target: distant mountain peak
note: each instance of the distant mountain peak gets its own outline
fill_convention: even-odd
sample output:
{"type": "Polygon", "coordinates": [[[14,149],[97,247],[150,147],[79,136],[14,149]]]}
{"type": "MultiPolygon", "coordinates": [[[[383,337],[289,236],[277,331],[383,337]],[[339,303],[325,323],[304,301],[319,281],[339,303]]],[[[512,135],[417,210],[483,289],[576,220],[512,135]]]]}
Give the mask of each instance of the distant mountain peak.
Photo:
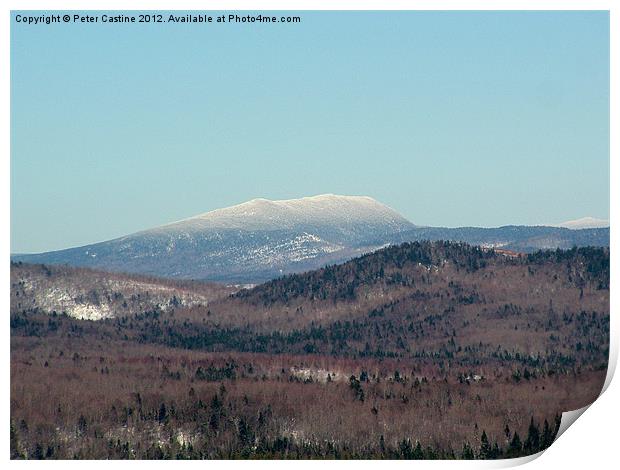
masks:
{"type": "Polygon", "coordinates": [[[563,222],[558,224],[552,225],[554,226],[566,228],[576,230],[576,229],[595,228],[604,228],[609,227],[609,220],[596,218],[589,216],[577,219],[563,222]]]}
{"type": "Polygon", "coordinates": [[[153,229],[166,231],[182,229],[193,230],[203,230],[208,228],[245,230],[288,229],[308,224],[329,225],[338,224],[377,223],[389,225],[398,230],[414,226],[396,211],[368,196],[354,196],[330,194],[323,194],[295,199],[275,200],[257,198],[229,207],[217,209],[153,229]]]}
{"type": "MultiPolygon", "coordinates": [[[[368,196],[322,194],[298,199],[273,200],[257,198],[229,207],[214,210],[183,220],[96,244],[47,253],[14,255],[11,260],[31,263],[64,264],[116,271],[177,278],[204,279],[240,283],[255,282],[295,272],[301,272],[344,261],[391,244],[421,240],[452,240],[522,252],[578,246],[609,246],[609,230],[567,230],[563,228],[544,226],[535,227],[513,226],[485,229],[472,227],[450,228],[416,226],[393,209],[368,196]]],[[[579,228],[579,224],[590,226],[597,222],[588,219],[562,224],[571,228],[579,228]]]]}

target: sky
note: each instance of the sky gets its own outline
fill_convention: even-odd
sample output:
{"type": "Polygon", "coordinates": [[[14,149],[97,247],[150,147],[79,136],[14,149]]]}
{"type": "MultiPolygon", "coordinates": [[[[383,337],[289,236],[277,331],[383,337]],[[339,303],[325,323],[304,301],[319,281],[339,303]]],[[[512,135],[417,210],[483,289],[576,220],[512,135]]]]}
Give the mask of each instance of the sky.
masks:
{"type": "Polygon", "coordinates": [[[300,24],[79,24],[29,25],[11,21],[11,253],[49,251],[106,240],[256,198],[287,199],[326,193],[370,196],[400,212],[414,224],[451,227],[557,223],[586,216],[609,218],[609,17],[607,12],[296,12],[302,19],[300,24]]]}

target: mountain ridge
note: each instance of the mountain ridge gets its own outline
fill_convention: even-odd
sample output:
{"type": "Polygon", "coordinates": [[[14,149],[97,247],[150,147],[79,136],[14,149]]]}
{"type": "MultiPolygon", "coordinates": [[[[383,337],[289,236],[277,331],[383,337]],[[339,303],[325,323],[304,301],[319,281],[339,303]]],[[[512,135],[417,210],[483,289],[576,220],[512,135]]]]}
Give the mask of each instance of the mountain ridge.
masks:
{"type": "Polygon", "coordinates": [[[551,226],[561,227],[576,230],[576,229],[595,228],[605,228],[610,227],[609,220],[605,219],[601,219],[589,216],[567,221],[557,224],[551,226]]]}
{"type": "Polygon", "coordinates": [[[342,262],[389,245],[422,240],[442,240],[461,241],[490,248],[502,248],[522,252],[578,246],[609,246],[609,229],[573,229],[543,226],[507,226],[496,228],[463,227],[459,228],[429,227],[415,225],[393,209],[368,196],[343,196],[330,193],[297,199],[271,200],[260,198],[106,241],[68,249],[36,254],[12,254],[11,260],[32,263],[58,264],[180,279],[197,279],[231,283],[256,283],[287,274],[308,271],[330,264],[342,262]]]}
{"type": "Polygon", "coordinates": [[[319,195],[295,199],[273,200],[262,198],[257,198],[231,206],[217,209],[137,233],[142,233],[157,230],[165,231],[183,226],[192,228],[196,227],[205,229],[205,223],[211,228],[238,229],[245,230],[268,229],[270,223],[277,223],[279,228],[292,228],[303,223],[314,222],[333,223],[334,219],[341,219],[349,222],[357,220],[382,220],[387,223],[392,219],[393,223],[411,227],[415,226],[393,209],[368,196],[349,196],[330,194],[319,195]]]}

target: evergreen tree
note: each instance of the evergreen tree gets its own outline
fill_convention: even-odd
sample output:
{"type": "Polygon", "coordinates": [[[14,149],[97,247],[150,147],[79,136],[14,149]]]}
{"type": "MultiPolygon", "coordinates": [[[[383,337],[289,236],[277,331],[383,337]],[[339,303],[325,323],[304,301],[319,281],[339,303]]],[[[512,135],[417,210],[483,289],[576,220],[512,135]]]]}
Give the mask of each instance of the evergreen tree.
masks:
{"type": "Polygon", "coordinates": [[[467,460],[472,460],[475,458],[473,450],[470,445],[467,442],[463,444],[463,450],[462,448],[461,458],[467,460]]]}
{"type": "Polygon", "coordinates": [[[541,450],[550,447],[553,442],[555,437],[553,432],[546,418],[544,422],[541,443],[541,450]]]}
{"type": "Polygon", "coordinates": [[[168,415],[166,405],[165,407],[165,403],[162,402],[159,409],[158,416],[158,420],[160,424],[164,423],[165,422],[168,415]]]}
{"type": "Polygon", "coordinates": [[[385,455],[386,453],[386,449],[384,436],[382,434],[380,437],[379,444],[380,450],[382,455],[385,455]]]}
{"type": "Polygon", "coordinates": [[[80,415],[77,426],[79,435],[84,435],[87,431],[88,426],[85,417],[82,415],[80,415]]]}
{"type": "Polygon", "coordinates": [[[239,440],[242,446],[245,447],[249,446],[253,440],[253,435],[249,425],[248,424],[245,419],[241,418],[239,422],[238,428],[239,440]]]}
{"type": "Polygon", "coordinates": [[[401,458],[405,459],[410,460],[413,458],[413,448],[410,440],[408,439],[403,439],[400,444],[399,446],[400,454],[401,458]]]}
{"type": "Polygon", "coordinates": [[[479,454],[479,458],[482,459],[490,459],[491,457],[491,447],[487,436],[485,431],[483,430],[481,437],[481,442],[479,454]]]}
{"type": "Polygon", "coordinates": [[[33,458],[37,460],[40,460],[44,459],[44,453],[42,445],[39,443],[37,443],[35,447],[35,452],[34,450],[33,458]]]}
{"type": "Polygon", "coordinates": [[[540,431],[538,426],[534,422],[533,418],[532,416],[528,430],[528,436],[525,442],[523,447],[527,454],[532,454],[538,452],[540,449],[540,431]]]}
{"type": "Polygon", "coordinates": [[[417,441],[414,449],[412,458],[415,460],[423,460],[424,458],[424,453],[422,449],[421,445],[419,441],[417,441]]]}
{"type": "Polygon", "coordinates": [[[515,432],[512,439],[507,452],[507,457],[512,458],[519,456],[522,454],[522,443],[519,435],[518,432],[515,432]]]}
{"type": "Polygon", "coordinates": [[[434,448],[430,446],[427,446],[423,457],[420,458],[424,458],[428,460],[435,460],[439,458],[438,454],[434,448]]]}
{"type": "Polygon", "coordinates": [[[493,459],[498,459],[501,457],[502,453],[502,451],[499,446],[497,442],[495,442],[491,451],[491,455],[490,458],[493,459]]]}
{"type": "Polygon", "coordinates": [[[10,459],[16,459],[25,458],[21,451],[18,436],[17,431],[12,421],[10,424],[10,459]]]}

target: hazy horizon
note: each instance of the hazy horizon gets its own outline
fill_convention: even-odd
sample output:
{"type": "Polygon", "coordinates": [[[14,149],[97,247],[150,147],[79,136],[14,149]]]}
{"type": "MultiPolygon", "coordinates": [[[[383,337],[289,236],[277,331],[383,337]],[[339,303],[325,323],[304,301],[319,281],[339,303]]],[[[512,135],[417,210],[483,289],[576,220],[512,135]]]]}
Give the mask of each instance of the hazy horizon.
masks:
{"type": "MultiPolygon", "coordinates": [[[[114,237],[110,239],[100,240],[93,241],[82,245],[70,246],[60,248],[60,250],[67,248],[72,248],[94,244],[95,243],[108,241],[117,238],[121,238],[126,235],[131,235],[146,230],[162,226],[169,225],[185,221],[197,216],[203,215],[226,208],[216,208],[216,209],[192,216],[191,217],[168,222],[152,227],[145,227],[135,232],[120,235],[119,237],[114,237]]],[[[307,196],[300,198],[281,200],[275,200],[264,198],[254,198],[251,200],[242,202],[228,207],[232,207],[256,200],[264,200],[272,202],[284,202],[302,199],[309,199],[321,196],[331,196],[340,197],[344,196],[367,197],[371,197],[366,195],[338,195],[331,193],[326,193],[326,194],[307,196]]],[[[542,224],[534,224],[537,225],[545,225],[555,227],[561,227],[568,228],[568,225],[575,222],[579,222],[592,217],[585,217],[581,218],[554,223],[542,224]]],[[[591,218],[596,222],[605,222],[609,225],[609,220],[607,219],[591,218]]],[[[423,227],[427,226],[432,227],[429,225],[416,223],[409,220],[411,222],[415,225],[423,227]]],[[[16,252],[12,251],[11,254],[26,254],[26,252],[16,252]]],[[[41,253],[49,251],[57,251],[57,249],[40,251],[41,253]]],[[[440,227],[452,228],[456,228],[457,226],[452,227],[445,225],[440,227]]],[[[508,225],[528,225],[526,224],[505,224],[508,225]]],[[[470,225],[458,226],[461,227],[474,227],[470,225]]],[[[480,228],[497,228],[495,227],[483,227],[477,226],[480,228]]],[[[583,227],[586,228],[602,228],[600,227],[583,227]]],[[[380,203],[382,201],[376,201],[380,203]]],[[[35,252],[30,252],[34,254],[35,252]]]]}
{"type": "Polygon", "coordinates": [[[588,216],[609,220],[609,12],[300,12],[302,23],[287,25],[167,25],[163,27],[91,24],[40,27],[11,24],[11,253],[32,253],[68,248],[108,240],[256,198],[291,199],[327,193],[371,196],[417,225],[453,227],[556,224],[588,216]]]}

